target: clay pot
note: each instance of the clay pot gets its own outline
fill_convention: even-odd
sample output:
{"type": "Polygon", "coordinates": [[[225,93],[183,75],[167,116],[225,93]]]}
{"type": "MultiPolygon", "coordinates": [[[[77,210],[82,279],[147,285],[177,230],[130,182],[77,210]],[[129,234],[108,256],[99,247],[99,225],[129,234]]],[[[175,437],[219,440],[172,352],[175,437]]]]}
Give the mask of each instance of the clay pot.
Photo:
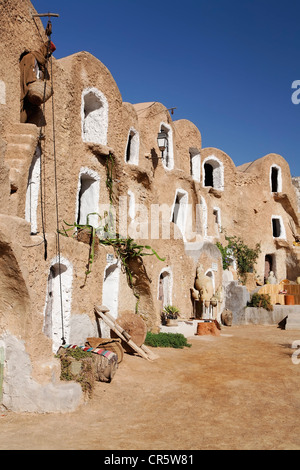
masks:
{"type": "Polygon", "coordinates": [[[285,295],[285,305],[294,305],[295,303],[294,299],[294,295],[285,295]]]}
{"type": "Polygon", "coordinates": [[[177,320],[173,319],[167,319],[167,321],[166,325],[169,326],[178,326],[178,324],[177,320]]]}

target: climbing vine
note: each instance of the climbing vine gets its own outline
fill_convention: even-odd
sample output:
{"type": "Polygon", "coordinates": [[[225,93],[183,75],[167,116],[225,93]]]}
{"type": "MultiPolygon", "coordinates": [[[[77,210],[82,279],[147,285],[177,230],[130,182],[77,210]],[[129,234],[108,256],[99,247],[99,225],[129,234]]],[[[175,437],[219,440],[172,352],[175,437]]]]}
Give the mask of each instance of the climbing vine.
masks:
{"type": "Polygon", "coordinates": [[[106,186],[108,190],[110,203],[113,204],[113,171],[115,163],[114,160],[113,155],[114,154],[110,153],[109,154],[106,158],[105,167],[106,165],[106,186]]]}
{"type": "Polygon", "coordinates": [[[240,279],[244,285],[246,281],[247,273],[255,271],[255,265],[258,257],[261,252],[261,246],[258,242],[253,249],[247,246],[241,238],[236,236],[230,236],[232,237],[226,235],[225,238],[228,243],[225,247],[219,242],[216,243],[216,245],[219,249],[222,255],[223,265],[223,269],[228,269],[230,262],[230,257],[234,257],[236,261],[238,274],[240,279]]]}
{"type": "Polygon", "coordinates": [[[105,246],[111,246],[114,250],[116,256],[121,262],[123,270],[126,274],[127,281],[129,286],[132,290],[137,300],[136,307],[136,312],[138,309],[138,305],[140,298],[139,294],[134,284],[134,273],[130,263],[137,259],[141,259],[146,256],[151,256],[155,255],[161,262],[166,259],[160,257],[155,250],[148,245],[139,245],[130,237],[125,238],[116,233],[113,224],[114,219],[112,214],[113,198],[113,171],[115,164],[113,154],[109,153],[108,157],[106,157],[106,186],[108,190],[110,203],[110,209],[101,216],[95,212],[87,214],[87,223],[83,225],[75,223],[71,224],[64,221],[64,223],[68,228],[63,227],[63,229],[58,231],[60,234],[68,237],[70,231],[73,237],[78,237],[78,233],[82,231],[89,235],[90,245],[90,249],[87,269],[85,273],[86,277],[91,273],[92,265],[94,261],[95,253],[95,243],[98,237],[99,244],[105,246]],[[97,215],[100,221],[100,225],[96,228],[88,222],[91,215],[97,215]]]}
{"type": "Polygon", "coordinates": [[[63,227],[63,231],[59,231],[60,235],[69,236],[68,232],[72,231],[72,236],[73,238],[78,236],[78,232],[85,231],[90,237],[90,249],[87,269],[85,273],[86,277],[90,274],[95,255],[95,242],[97,237],[100,245],[113,247],[116,257],[121,261],[123,270],[126,274],[128,284],[137,299],[136,311],[138,309],[139,295],[134,285],[134,274],[130,264],[130,262],[138,258],[155,255],[160,261],[164,261],[166,258],[161,258],[151,246],[147,245],[139,245],[131,237],[124,238],[117,234],[113,237],[108,222],[96,228],[89,223],[89,216],[97,214],[101,221],[106,220],[108,213],[106,212],[103,217],[96,213],[90,213],[87,217],[87,224],[83,225],[75,223],[70,224],[65,221],[64,222],[68,228],[63,227]],[[102,234],[102,236],[98,236],[97,233],[102,234]]]}

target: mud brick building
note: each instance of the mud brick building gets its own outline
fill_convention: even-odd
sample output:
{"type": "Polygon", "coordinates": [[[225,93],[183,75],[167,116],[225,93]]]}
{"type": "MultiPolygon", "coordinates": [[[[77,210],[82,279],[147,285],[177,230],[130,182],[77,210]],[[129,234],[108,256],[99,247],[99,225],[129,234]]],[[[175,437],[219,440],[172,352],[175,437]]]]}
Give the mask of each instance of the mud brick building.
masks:
{"type": "MultiPolygon", "coordinates": [[[[201,266],[212,282],[215,293],[224,285],[221,253],[216,246],[217,241],[225,243],[225,233],[242,237],[250,247],[262,244],[255,275],[262,283],[271,270],[279,281],[286,278],[295,281],[300,271],[291,225],[298,232],[299,217],[297,196],[286,160],[280,155],[270,154],[237,168],[228,154],[216,148],[202,148],[200,130],[189,120],[175,120],[163,104],[155,102],[134,104],[123,102],[118,86],[106,66],[88,52],[81,52],[58,60],[51,58],[54,95],[46,103],[42,114],[33,115],[29,122],[20,123],[20,74],[19,57],[26,50],[37,50],[47,39],[43,26],[29,0],[1,0],[0,101],[0,294],[0,346],[5,353],[4,379],[2,386],[2,403],[15,411],[68,411],[77,407],[82,398],[79,384],[59,382],[60,364],[54,356],[63,338],[69,343],[84,344],[86,337],[99,335],[94,309],[94,305],[107,305],[115,319],[124,310],[135,311],[138,291],[138,313],[152,330],[159,331],[162,305],[176,305],[182,319],[189,319],[195,312],[190,290],[194,285],[197,267],[201,266]],[[150,246],[159,256],[146,256],[132,264],[135,291],[130,287],[121,262],[112,246],[97,244],[90,273],[86,275],[91,246],[77,237],[59,235],[57,231],[74,224],[85,225],[89,215],[89,224],[100,229],[105,212],[114,211],[114,227],[121,236],[132,238],[137,245],[150,246]],[[163,132],[167,141],[163,152],[158,146],[158,134],[163,132]]],[[[217,313],[219,318],[225,304],[223,299],[217,313]]],[[[235,280],[234,261],[229,276],[235,280]]],[[[144,252],[153,253],[145,247],[144,252]]]]}

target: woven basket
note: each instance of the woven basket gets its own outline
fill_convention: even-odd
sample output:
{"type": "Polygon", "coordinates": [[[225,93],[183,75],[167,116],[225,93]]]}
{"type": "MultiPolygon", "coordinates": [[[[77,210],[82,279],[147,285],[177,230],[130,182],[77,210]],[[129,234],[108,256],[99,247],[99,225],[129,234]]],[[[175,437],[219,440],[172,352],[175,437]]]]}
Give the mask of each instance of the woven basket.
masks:
{"type": "Polygon", "coordinates": [[[28,90],[27,97],[30,103],[39,106],[43,103],[47,101],[53,94],[53,91],[50,83],[45,82],[41,80],[37,80],[29,85],[28,90]]]}

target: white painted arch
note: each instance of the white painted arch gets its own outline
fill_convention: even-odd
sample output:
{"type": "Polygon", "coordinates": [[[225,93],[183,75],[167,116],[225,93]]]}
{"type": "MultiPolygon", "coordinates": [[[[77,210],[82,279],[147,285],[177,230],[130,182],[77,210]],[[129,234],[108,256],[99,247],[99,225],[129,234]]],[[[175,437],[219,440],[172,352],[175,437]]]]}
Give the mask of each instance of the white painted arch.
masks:
{"type": "Polygon", "coordinates": [[[105,95],[99,90],[93,87],[89,87],[84,89],[82,93],[81,110],[82,138],[84,142],[90,142],[107,145],[108,119],[109,106],[105,95]]]}
{"type": "Polygon", "coordinates": [[[219,190],[223,191],[224,189],[224,166],[222,161],[218,159],[215,155],[210,155],[203,161],[202,166],[202,182],[204,187],[205,185],[205,177],[206,179],[205,165],[207,164],[211,165],[213,172],[213,183],[212,187],[219,190]]]}

